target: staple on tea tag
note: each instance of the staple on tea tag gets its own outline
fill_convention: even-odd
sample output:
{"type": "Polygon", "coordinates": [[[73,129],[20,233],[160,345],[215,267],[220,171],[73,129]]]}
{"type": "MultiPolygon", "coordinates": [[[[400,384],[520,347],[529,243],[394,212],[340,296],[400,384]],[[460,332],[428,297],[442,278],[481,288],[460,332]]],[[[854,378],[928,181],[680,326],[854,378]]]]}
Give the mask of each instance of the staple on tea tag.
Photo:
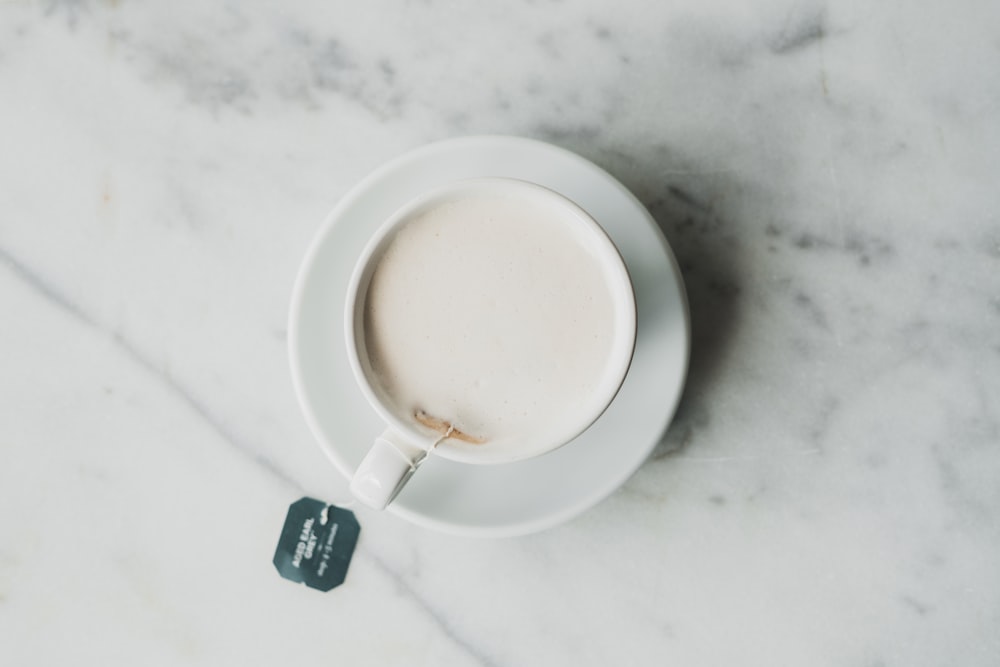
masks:
{"type": "Polygon", "coordinates": [[[326,592],[343,583],[360,534],[360,526],[351,510],[306,497],[295,502],[289,508],[272,562],[283,578],[326,592]]]}

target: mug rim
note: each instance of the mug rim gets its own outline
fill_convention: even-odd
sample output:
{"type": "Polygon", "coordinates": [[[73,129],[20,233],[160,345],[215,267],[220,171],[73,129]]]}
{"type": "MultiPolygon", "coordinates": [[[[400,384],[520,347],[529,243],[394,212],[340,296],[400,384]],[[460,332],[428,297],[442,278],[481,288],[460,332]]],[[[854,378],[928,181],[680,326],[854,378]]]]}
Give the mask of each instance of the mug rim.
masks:
{"type": "Polygon", "coordinates": [[[637,329],[635,294],[630,275],[619,250],[602,226],[576,202],[548,187],[523,179],[508,177],[476,177],[460,179],[439,185],[418,195],[395,210],[375,231],[364,247],[351,272],[344,306],[344,329],[348,361],[356,383],[368,403],[391,429],[421,448],[430,446],[434,438],[397,415],[379,395],[362,362],[364,342],[362,309],[377,258],[394,231],[416,212],[441,200],[472,190],[485,188],[502,193],[521,190],[557,203],[587,228],[578,234],[589,234],[601,249],[600,262],[607,282],[612,291],[616,334],[595,399],[589,402],[578,418],[570,420],[573,426],[564,428],[556,441],[528,441],[531,446],[486,448],[479,445],[462,447],[443,439],[435,448],[435,455],[458,462],[477,464],[498,464],[531,458],[556,449],[570,442],[593,425],[613,401],[626,377],[634,352],[637,329]]]}

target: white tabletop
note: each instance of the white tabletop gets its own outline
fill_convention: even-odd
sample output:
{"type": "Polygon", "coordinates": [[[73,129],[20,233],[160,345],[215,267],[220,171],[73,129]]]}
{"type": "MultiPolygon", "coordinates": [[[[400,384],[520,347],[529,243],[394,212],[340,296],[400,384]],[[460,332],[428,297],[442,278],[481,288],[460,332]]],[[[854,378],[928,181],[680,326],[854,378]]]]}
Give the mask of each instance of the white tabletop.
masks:
{"type": "Polygon", "coordinates": [[[0,4],[0,350],[0,665],[18,665],[681,665],[994,666],[1000,658],[1000,390],[1000,4],[987,0],[950,3],[672,2],[344,2],[136,3],[65,1],[0,4]],[[447,535],[359,508],[362,536],[344,585],[325,594],[282,580],[270,562],[288,503],[306,495],[333,502],[347,498],[346,483],[316,445],[293,393],[286,350],[291,285],[308,246],[330,208],[371,170],[401,153],[438,139],[501,133],[541,139],[583,155],[619,178],[650,208],[679,258],[691,303],[694,349],[687,390],[665,439],[619,491],[567,523],[524,538],[479,539],[447,535]]]}

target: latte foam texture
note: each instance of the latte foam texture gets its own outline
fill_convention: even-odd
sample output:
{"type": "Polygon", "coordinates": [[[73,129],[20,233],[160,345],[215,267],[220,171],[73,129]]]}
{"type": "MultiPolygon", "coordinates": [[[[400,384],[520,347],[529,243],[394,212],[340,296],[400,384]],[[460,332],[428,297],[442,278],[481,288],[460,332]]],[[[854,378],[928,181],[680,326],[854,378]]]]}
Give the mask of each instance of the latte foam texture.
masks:
{"type": "Polygon", "coordinates": [[[415,214],[396,231],[375,266],[364,303],[364,340],[379,392],[403,419],[410,420],[419,409],[486,441],[484,446],[573,419],[574,413],[599,386],[614,340],[614,305],[600,261],[568,227],[573,222],[564,211],[545,202],[498,195],[471,194],[440,203],[415,214]]]}

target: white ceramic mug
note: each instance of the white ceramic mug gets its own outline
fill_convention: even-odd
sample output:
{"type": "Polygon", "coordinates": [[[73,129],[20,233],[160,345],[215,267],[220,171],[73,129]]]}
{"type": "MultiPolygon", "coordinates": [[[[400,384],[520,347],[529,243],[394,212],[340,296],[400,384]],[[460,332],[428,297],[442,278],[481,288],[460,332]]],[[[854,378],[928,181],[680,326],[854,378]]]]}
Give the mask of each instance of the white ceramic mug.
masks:
{"type": "MultiPolygon", "coordinates": [[[[357,469],[350,486],[355,497],[366,505],[381,510],[393,500],[429,453],[466,464],[501,464],[538,456],[570,442],[598,419],[614,398],[630,367],[636,334],[635,301],[631,281],[619,251],[598,223],[576,204],[550,189],[524,181],[506,178],[476,178],[443,185],[421,195],[394,213],[372,237],[355,266],[348,287],[345,311],[345,328],[348,360],[362,394],[387,425],[357,469]],[[597,263],[612,304],[611,342],[597,381],[569,414],[528,432],[473,445],[432,431],[394,405],[379,382],[366,342],[365,315],[366,300],[376,267],[399,230],[425,212],[466,197],[489,197],[519,200],[552,212],[561,222],[567,242],[578,243],[597,263]]],[[[455,279],[475,281],[475,272],[455,279]]]]}

